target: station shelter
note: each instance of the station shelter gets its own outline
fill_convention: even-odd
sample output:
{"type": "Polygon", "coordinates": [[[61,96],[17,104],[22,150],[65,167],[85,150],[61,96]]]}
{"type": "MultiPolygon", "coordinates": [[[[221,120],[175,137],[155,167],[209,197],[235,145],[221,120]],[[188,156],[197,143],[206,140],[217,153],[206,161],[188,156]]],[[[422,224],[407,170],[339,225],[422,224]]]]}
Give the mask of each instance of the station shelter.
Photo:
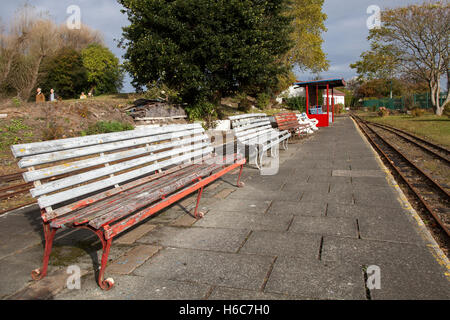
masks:
{"type": "Polygon", "coordinates": [[[335,112],[334,107],[334,88],[339,87],[344,87],[346,84],[343,79],[328,79],[326,80],[318,80],[294,83],[296,89],[301,88],[305,88],[306,92],[306,113],[309,119],[317,119],[319,122],[317,126],[320,127],[327,127],[334,122],[334,116],[335,112]],[[319,98],[321,90],[326,90],[326,102],[319,106],[319,98]]]}

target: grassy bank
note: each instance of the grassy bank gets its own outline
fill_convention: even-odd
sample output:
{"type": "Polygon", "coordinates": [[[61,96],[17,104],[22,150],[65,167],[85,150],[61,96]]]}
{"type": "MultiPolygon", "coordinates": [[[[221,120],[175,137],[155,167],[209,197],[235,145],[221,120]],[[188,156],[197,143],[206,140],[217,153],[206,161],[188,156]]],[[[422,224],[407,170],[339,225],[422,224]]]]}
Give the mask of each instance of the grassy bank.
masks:
{"type": "Polygon", "coordinates": [[[381,117],[370,115],[363,116],[366,120],[388,125],[407,131],[420,137],[426,138],[430,141],[441,145],[447,148],[450,148],[450,119],[444,116],[440,117],[433,115],[426,115],[419,117],[413,117],[409,115],[396,115],[381,117]]]}

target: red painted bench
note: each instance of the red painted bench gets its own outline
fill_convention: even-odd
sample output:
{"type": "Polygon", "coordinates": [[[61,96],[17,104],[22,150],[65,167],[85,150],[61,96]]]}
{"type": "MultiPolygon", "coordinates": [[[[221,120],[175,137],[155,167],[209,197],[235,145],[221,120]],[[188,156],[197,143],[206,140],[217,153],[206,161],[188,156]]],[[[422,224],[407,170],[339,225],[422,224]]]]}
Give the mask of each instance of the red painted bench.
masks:
{"type": "Polygon", "coordinates": [[[108,291],[114,284],[112,278],[104,280],[104,274],[113,238],[147,218],[194,192],[198,191],[197,201],[194,214],[197,218],[202,216],[198,209],[203,189],[208,184],[236,168],[240,168],[237,186],[242,187],[240,180],[245,159],[235,153],[224,157],[216,155],[200,123],[159,127],[146,127],[130,131],[11,146],[12,151],[15,157],[20,159],[18,167],[29,169],[23,175],[26,182],[34,182],[34,188],[30,190],[32,196],[38,199],[44,227],[45,241],[45,249],[42,268],[32,271],[32,279],[39,280],[46,276],[53,241],[56,231],[62,227],[81,228],[93,231],[102,242],[103,251],[98,279],[99,287],[108,291]]]}
{"type": "Polygon", "coordinates": [[[290,132],[292,136],[296,136],[299,137],[307,132],[308,126],[305,124],[300,124],[298,120],[297,116],[295,113],[291,112],[292,113],[279,113],[274,116],[279,129],[281,130],[285,130],[290,132]]]}

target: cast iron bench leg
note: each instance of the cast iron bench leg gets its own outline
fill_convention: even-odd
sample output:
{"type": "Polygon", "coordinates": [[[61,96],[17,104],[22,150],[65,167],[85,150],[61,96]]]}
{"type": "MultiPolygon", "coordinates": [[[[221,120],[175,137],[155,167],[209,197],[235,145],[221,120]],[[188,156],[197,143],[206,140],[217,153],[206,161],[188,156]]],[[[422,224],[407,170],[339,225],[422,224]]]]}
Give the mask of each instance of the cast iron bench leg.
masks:
{"type": "Polygon", "coordinates": [[[198,191],[197,201],[194,213],[194,217],[197,219],[203,218],[204,217],[204,213],[202,212],[198,212],[198,209],[201,198],[202,193],[204,188],[202,186],[198,191]]]}
{"type": "MultiPolygon", "coordinates": [[[[112,278],[104,279],[104,275],[106,267],[108,260],[110,250],[113,238],[106,239],[105,234],[102,230],[97,230],[89,226],[79,226],[77,228],[90,230],[96,234],[100,240],[102,244],[102,254],[101,265],[99,269],[98,280],[98,284],[102,290],[109,291],[114,285],[114,281],[112,278]]],[[[105,232],[107,227],[105,226],[105,232]]]]}
{"type": "Polygon", "coordinates": [[[33,270],[31,274],[33,280],[40,280],[44,278],[46,276],[47,272],[49,259],[52,248],[53,242],[54,237],[57,229],[51,227],[49,222],[45,223],[44,221],[43,228],[44,228],[45,246],[43,261],[42,268],[33,270]]]}
{"type": "Polygon", "coordinates": [[[243,170],[243,165],[241,165],[240,168],[240,170],[237,182],[237,187],[242,188],[246,185],[245,184],[239,180],[241,180],[241,178],[243,170]]]}

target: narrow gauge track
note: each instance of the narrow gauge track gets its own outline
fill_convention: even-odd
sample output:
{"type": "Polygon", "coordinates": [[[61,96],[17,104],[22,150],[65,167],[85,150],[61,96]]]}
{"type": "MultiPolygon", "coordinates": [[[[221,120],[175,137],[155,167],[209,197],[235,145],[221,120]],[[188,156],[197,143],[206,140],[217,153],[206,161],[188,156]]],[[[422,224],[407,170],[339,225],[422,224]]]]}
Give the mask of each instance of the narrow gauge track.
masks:
{"type": "Polygon", "coordinates": [[[426,152],[434,156],[445,163],[450,164],[450,150],[436,144],[432,143],[405,131],[394,127],[383,124],[375,123],[369,123],[372,125],[381,128],[394,134],[406,141],[413,144],[421,149],[426,152]]]}
{"type": "Polygon", "coordinates": [[[352,114],[353,118],[372,144],[385,158],[414,194],[424,208],[434,219],[442,230],[450,237],[450,195],[447,190],[416,165],[399,150],[385,139],[370,126],[371,124],[352,114]]]}
{"type": "MultiPolygon", "coordinates": [[[[23,183],[22,176],[23,171],[11,174],[0,176],[0,201],[7,200],[14,197],[28,192],[33,187],[33,183],[23,183]]],[[[0,212],[0,215],[13,210],[32,204],[36,202],[34,199],[33,201],[29,201],[13,208],[9,208],[0,212]]]]}

